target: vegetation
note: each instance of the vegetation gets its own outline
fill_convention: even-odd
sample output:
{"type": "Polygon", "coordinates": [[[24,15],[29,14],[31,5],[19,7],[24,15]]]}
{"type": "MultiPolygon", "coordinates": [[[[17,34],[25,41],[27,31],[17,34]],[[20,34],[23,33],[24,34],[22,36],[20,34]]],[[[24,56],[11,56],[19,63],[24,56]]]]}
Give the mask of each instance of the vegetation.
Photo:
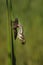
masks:
{"type": "Polygon", "coordinates": [[[22,45],[20,41],[18,39],[15,41],[14,39],[14,51],[16,59],[16,65],[43,65],[43,0],[12,0],[12,13],[10,10],[11,10],[10,7],[10,0],[8,0],[9,7],[8,5],[9,9],[9,15],[8,16],[8,12],[6,4],[6,0],[0,0],[0,65],[11,65],[11,59],[8,55],[11,51],[11,43],[10,28],[10,19],[14,20],[16,16],[17,18],[18,16],[19,22],[21,22],[22,25],[23,23],[25,37],[26,41],[26,44],[24,45],[22,45]],[[11,18],[10,16],[11,13],[11,18]]]}

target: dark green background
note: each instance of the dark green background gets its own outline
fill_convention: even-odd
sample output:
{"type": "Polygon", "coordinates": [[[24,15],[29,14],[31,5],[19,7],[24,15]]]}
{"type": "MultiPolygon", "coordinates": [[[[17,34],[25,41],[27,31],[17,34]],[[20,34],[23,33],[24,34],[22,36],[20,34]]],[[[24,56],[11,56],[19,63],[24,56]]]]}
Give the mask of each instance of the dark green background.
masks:
{"type": "Polygon", "coordinates": [[[8,12],[6,4],[6,0],[0,0],[0,65],[11,65],[11,60],[8,56],[8,53],[11,52],[11,44],[10,44],[11,42],[10,38],[11,40],[10,36],[11,38],[10,33],[10,19],[14,20],[16,16],[17,18],[18,16],[19,22],[21,22],[22,25],[23,23],[25,37],[26,41],[26,44],[23,46],[18,39],[15,41],[14,42],[15,53],[16,61],[16,65],[43,65],[43,0],[12,0],[12,15],[10,12],[11,12],[10,9],[9,5],[10,7],[10,0],[8,0],[9,6],[8,5],[9,9],[9,13],[10,13],[9,16],[11,14],[11,19],[10,16],[8,18],[8,12]]]}

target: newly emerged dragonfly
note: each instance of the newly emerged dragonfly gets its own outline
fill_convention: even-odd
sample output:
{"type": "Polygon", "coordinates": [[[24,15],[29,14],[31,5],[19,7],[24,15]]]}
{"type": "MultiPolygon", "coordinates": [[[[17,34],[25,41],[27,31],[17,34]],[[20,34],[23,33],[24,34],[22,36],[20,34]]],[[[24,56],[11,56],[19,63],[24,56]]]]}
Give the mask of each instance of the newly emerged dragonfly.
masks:
{"type": "Polygon", "coordinates": [[[19,25],[18,18],[15,18],[15,21],[13,21],[13,24],[14,36],[15,41],[17,37],[18,38],[21,40],[22,44],[25,44],[25,40],[24,35],[23,27],[20,23],[19,25]],[[17,29],[18,27],[18,31],[17,29]]]}

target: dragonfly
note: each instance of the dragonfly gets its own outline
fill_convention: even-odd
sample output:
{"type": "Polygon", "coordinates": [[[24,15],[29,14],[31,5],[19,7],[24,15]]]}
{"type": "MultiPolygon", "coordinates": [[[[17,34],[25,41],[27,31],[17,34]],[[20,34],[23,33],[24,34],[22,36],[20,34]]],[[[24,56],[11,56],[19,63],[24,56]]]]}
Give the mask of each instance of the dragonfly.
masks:
{"type": "Polygon", "coordinates": [[[13,27],[14,33],[14,37],[15,41],[17,38],[23,43],[21,44],[25,44],[25,39],[24,34],[23,25],[22,25],[18,22],[18,18],[15,18],[14,22],[13,20],[13,27]]]}

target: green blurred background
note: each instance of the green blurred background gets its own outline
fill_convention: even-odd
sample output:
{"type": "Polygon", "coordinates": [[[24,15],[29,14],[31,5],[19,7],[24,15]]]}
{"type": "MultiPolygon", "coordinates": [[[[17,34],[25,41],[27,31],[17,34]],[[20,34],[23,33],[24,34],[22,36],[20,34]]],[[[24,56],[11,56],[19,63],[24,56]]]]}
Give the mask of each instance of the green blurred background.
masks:
{"type": "MultiPolygon", "coordinates": [[[[16,65],[43,65],[43,0],[12,0],[12,12],[11,19],[14,20],[16,16],[17,17],[18,17],[20,23],[21,21],[21,25],[22,24],[24,28],[24,31],[26,42],[25,46],[24,44],[23,46],[17,38],[16,42],[14,39],[14,49],[16,60],[16,65]]],[[[11,51],[11,43],[10,28],[10,15],[8,18],[8,12],[6,4],[6,0],[0,0],[0,65],[11,65],[11,60],[9,56],[8,58],[8,53],[12,52],[11,51]]],[[[10,4],[10,0],[8,0],[9,6],[10,4]]],[[[10,12],[10,6],[9,8],[9,14],[10,12]]]]}

